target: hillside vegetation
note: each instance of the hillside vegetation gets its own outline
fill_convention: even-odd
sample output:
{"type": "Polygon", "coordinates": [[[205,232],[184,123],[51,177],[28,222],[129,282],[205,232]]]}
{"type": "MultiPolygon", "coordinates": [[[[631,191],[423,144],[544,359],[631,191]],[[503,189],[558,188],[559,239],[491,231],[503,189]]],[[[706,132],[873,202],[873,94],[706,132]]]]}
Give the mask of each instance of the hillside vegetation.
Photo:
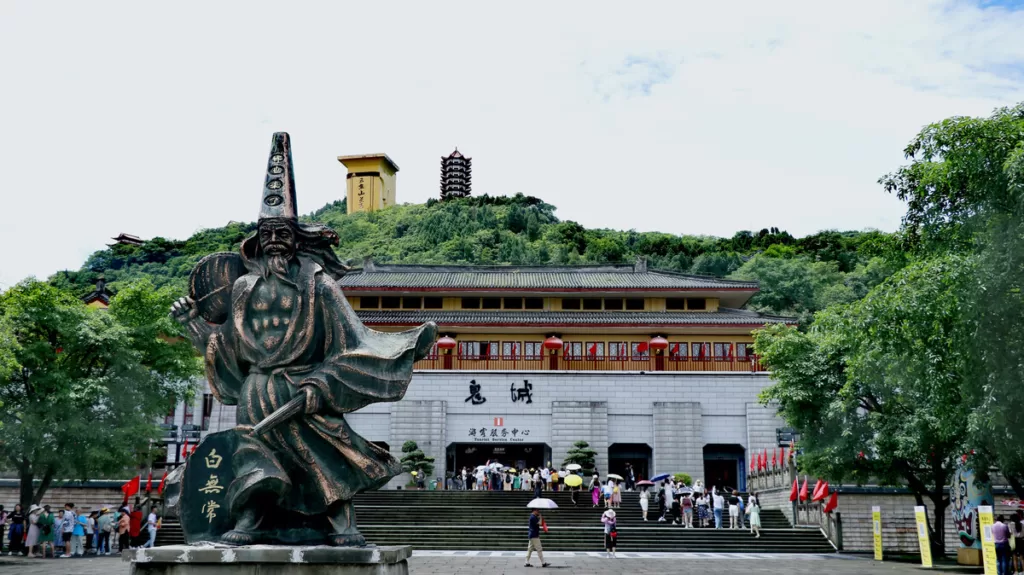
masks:
{"type": "MultiPolygon", "coordinates": [[[[339,256],[358,265],[365,256],[373,256],[378,262],[438,264],[574,264],[626,262],[645,255],[652,267],[686,273],[761,280],[762,290],[751,307],[775,313],[795,315],[808,322],[811,313],[832,303],[857,300],[892,271],[881,256],[890,252],[891,236],[880,232],[822,232],[799,239],[776,228],[739,232],[728,238],[586,228],[571,220],[559,220],[554,206],[530,196],[492,197],[484,196],[397,206],[378,212],[347,215],[344,201],[332,203],[304,217],[330,225],[340,236],[339,256]]],[[[112,289],[145,277],[158,287],[169,286],[184,294],[190,270],[200,258],[212,252],[237,250],[241,241],[255,230],[255,223],[231,223],[225,227],[200,231],[185,241],[154,237],[141,246],[119,245],[93,253],[79,271],[57,273],[50,281],[84,295],[91,291],[96,275],[102,271],[112,289]]]]}

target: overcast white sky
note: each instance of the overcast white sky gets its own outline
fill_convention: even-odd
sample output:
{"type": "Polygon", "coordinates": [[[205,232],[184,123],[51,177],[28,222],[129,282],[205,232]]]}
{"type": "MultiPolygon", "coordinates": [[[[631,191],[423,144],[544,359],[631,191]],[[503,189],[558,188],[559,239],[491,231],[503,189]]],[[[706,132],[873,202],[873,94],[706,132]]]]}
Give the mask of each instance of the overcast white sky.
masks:
{"type": "Polygon", "coordinates": [[[595,227],[722,235],[776,225],[799,236],[826,228],[895,230],[904,207],[877,186],[878,177],[902,164],[902,148],[924,124],[953,115],[987,115],[994,108],[1024,100],[1024,3],[1020,2],[566,2],[138,2],[53,2],[0,0],[0,160],[4,173],[0,222],[0,289],[28,276],[75,268],[117,233],[184,238],[199,229],[255,219],[272,131],[292,134],[300,211],[308,212],[343,196],[345,170],[335,156],[385,151],[399,164],[398,201],[419,203],[438,194],[439,158],[455,146],[474,159],[474,194],[534,194],[558,206],[558,216],[595,227]]]}

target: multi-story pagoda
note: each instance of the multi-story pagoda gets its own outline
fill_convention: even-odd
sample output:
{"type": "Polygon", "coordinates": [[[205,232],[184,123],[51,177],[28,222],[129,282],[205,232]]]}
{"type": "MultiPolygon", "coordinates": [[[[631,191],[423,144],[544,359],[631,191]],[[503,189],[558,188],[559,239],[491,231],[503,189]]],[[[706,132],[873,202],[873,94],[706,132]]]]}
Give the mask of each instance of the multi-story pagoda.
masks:
{"type": "Polygon", "coordinates": [[[441,157],[441,178],[440,187],[442,200],[450,198],[467,197],[471,195],[471,158],[463,156],[457,149],[447,157],[441,157]]]}

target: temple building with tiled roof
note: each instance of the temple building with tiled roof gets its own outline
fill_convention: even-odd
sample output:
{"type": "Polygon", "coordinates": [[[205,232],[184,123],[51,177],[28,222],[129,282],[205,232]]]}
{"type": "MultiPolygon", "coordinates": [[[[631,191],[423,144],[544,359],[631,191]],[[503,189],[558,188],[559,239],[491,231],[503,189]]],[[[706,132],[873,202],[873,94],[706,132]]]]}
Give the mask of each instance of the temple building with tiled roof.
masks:
{"type": "MultiPolygon", "coordinates": [[[[711,485],[746,488],[746,470],[755,454],[777,445],[785,429],[773,406],[763,406],[757,396],[771,382],[753,347],[753,331],[772,324],[795,325],[795,319],[762,314],[745,308],[759,288],[757,283],[683,274],[650,268],[643,258],[632,264],[569,266],[473,266],[384,264],[368,259],[338,280],[355,313],[370,328],[381,331],[399,331],[433,320],[441,332],[429,355],[416,363],[412,383],[403,401],[373,405],[344,417],[360,435],[400,456],[401,444],[410,439],[435,460],[435,474],[443,488],[446,475],[492,461],[519,468],[560,467],[572,443],[583,440],[596,450],[598,471],[645,479],[660,473],[684,472],[711,485]]],[[[233,425],[235,407],[220,405],[208,391],[189,406],[180,405],[163,423],[190,433],[207,433],[233,425]]],[[[393,480],[391,487],[405,485],[408,475],[393,480]]]]}

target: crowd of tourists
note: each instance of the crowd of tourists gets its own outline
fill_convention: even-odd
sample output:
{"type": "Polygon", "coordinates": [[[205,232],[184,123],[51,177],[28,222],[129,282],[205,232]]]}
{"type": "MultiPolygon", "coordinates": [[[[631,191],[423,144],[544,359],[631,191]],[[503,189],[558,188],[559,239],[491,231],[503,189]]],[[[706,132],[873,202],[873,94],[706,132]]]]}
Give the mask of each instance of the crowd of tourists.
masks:
{"type": "Polygon", "coordinates": [[[74,504],[69,502],[60,509],[54,510],[48,505],[32,504],[26,513],[19,503],[9,512],[0,504],[0,554],[19,555],[35,558],[66,558],[113,554],[122,550],[154,546],[160,520],[155,511],[150,511],[147,517],[139,503],[132,507],[127,505],[115,510],[107,508],[91,511],[79,511],[74,504]]]}

